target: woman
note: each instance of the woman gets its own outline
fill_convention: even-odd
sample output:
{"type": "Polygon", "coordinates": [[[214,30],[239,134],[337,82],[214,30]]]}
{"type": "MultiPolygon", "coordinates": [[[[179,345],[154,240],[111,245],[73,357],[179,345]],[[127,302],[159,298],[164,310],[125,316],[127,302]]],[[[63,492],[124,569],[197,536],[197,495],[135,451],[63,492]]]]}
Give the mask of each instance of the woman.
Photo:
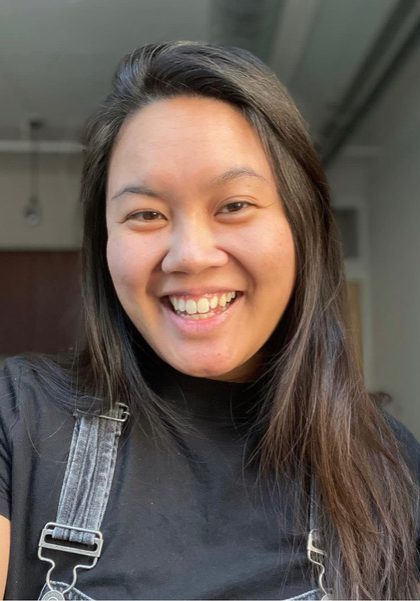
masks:
{"type": "Polygon", "coordinates": [[[124,59],[116,74],[113,89],[88,127],[82,189],[84,207],[83,286],[86,327],[86,348],[67,364],[39,358],[9,360],[2,379],[1,512],[3,558],[8,552],[9,517],[12,528],[6,598],[167,598],[293,598],[376,599],[417,598],[420,592],[415,562],[418,450],[416,441],[402,426],[384,414],[366,392],[348,335],[341,253],[329,203],[327,183],[298,111],[272,72],[248,52],[193,42],[147,44],[124,59]]]}

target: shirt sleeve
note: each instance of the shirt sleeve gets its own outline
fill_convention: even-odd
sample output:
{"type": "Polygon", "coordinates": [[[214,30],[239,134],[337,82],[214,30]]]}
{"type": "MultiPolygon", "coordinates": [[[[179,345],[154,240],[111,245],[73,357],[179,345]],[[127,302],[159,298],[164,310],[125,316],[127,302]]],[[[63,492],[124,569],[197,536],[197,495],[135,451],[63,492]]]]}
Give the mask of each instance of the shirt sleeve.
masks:
{"type": "Polygon", "coordinates": [[[8,360],[0,371],[0,514],[9,519],[11,515],[11,476],[12,452],[11,433],[13,429],[15,421],[16,393],[19,377],[16,367],[13,360],[8,360]]]}

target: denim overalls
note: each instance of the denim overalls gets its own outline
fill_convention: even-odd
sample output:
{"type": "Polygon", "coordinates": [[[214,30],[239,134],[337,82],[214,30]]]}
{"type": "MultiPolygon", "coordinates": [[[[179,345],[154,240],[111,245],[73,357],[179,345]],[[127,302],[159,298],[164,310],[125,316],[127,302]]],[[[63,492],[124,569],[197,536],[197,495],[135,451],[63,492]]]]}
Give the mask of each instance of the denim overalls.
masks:
{"type": "MultiPolygon", "coordinates": [[[[123,424],[129,417],[128,407],[119,402],[107,415],[95,415],[77,412],[68,461],[64,478],[55,522],[49,522],[44,526],[39,540],[38,558],[51,564],[46,576],[46,582],[39,595],[39,599],[60,600],[89,600],[93,599],[76,588],[78,569],[92,569],[96,564],[101,554],[103,538],[100,528],[107,504],[114,474],[119,440],[123,424]],[[48,557],[48,549],[77,554],[70,583],[59,582],[52,579],[56,561],[48,557]]],[[[315,538],[317,531],[315,525],[315,495],[313,482],[311,482],[311,493],[307,555],[310,562],[317,566],[319,587],[295,597],[292,600],[316,600],[329,598],[323,584],[324,568],[322,559],[325,553],[316,546],[315,538]]]]}

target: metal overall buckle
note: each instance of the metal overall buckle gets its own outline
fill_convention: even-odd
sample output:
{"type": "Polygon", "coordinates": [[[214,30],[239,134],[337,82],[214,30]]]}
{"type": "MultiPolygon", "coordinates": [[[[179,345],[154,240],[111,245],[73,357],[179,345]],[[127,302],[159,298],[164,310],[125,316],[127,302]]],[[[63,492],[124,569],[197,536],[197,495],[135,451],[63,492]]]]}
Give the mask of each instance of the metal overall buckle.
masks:
{"type": "Polygon", "coordinates": [[[95,566],[101,554],[103,543],[103,534],[99,531],[52,522],[48,522],[42,530],[38,546],[38,558],[51,564],[46,577],[46,583],[49,589],[42,597],[42,599],[53,601],[54,600],[60,601],[65,599],[64,595],[70,591],[75,585],[77,580],[77,569],[90,569],[95,566]],[[50,577],[56,565],[54,560],[43,555],[43,549],[51,549],[84,556],[92,558],[92,562],[88,564],[79,563],[73,567],[73,578],[71,583],[63,592],[54,589],[50,577]],[[60,528],[90,534],[94,535],[94,540],[93,545],[88,545],[81,543],[73,543],[70,541],[58,541],[52,537],[55,528],[60,528]]]}
{"type": "Polygon", "coordinates": [[[128,406],[124,403],[120,402],[117,402],[116,405],[119,409],[121,413],[120,417],[117,417],[104,414],[99,415],[98,417],[101,418],[105,419],[119,422],[123,423],[126,422],[130,414],[128,406]]]}
{"type": "Polygon", "coordinates": [[[319,568],[318,585],[323,594],[321,601],[328,601],[330,597],[326,589],[323,581],[325,573],[325,567],[322,558],[327,556],[325,551],[316,546],[316,537],[317,529],[311,529],[308,536],[307,547],[307,556],[310,562],[317,565],[319,568]]]}
{"type": "Polygon", "coordinates": [[[115,416],[107,414],[103,414],[91,413],[78,409],[75,410],[73,414],[74,417],[84,416],[90,418],[95,417],[112,421],[123,423],[127,421],[130,416],[129,408],[127,404],[121,402],[117,402],[115,406],[119,409],[119,416],[115,416]]]}

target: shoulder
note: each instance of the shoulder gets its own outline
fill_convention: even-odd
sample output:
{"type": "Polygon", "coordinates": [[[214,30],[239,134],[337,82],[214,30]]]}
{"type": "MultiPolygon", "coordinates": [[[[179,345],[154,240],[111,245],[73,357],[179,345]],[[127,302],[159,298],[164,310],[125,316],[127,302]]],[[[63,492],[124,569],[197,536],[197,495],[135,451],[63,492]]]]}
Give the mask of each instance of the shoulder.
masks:
{"type": "Polygon", "coordinates": [[[420,445],[418,441],[411,431],[403,424],[393,416],[387,412],[383,411],[384,418],[394,434],[398,444],[401,453],[410,470],[419,484],[420,482],[420,445]]]}
{"type": "Polygon", "coordinates": [[[20,389],[21,385],[22,373],[25,373],[25,360],[21,357],[13,357],[6,360],[0,372],[0,423],[3,429],[10,432],[19,417],[20,389]]]}
{"type": "Polygon", "coordinates": [[[36,359],[34,361],[24,356],[14,356],[16,357],[6,358],[0,371],[0,400],[6,398],[10,395],[16,395],[23,385],[24,388],[36,385],[37,381],[36,359]]]}
{"type": "Polygon", "coordinates": [[[4,407],[4,404],[14,400],[17,404],[21,395],[29,394],[30,391],[34,392],[42,388],[42,378],[37,367],[37,361],[40,359],[36,356],[32,359],[22,356],[15,356],[5,360],[3,366],[0,370],[0,402],[4,407]]]}
{"type": "Polygon", "coordinates": [[[21,366],[24,361],[23,357],[13,357],[5,360],[3,366],[0,370],[0,399],[11,394],[18,389],[21,371],[21,366]]]}
{"type": "Polygon", "coordinates": [[[42,424],[51,422],[56,417],[65,414],[71,414],[71,396],[68,391],[60,390],[54,381],[54,370],[59,371],[58,364],[55,368],[53,362],[49,362],[47,367],[41,368],[48,364],[40,358],[38,363],[37,358],[28,358],[21,356],[6,359],[0,372],[0,426],[3,438],[10,439],[14,431],[20,426],[31,424],[34,430],[38,428],[43,429],[42,424]]]}
{"type": "Polygon", "coordinates": [[[61,446],[67,449],[74,425],[74,403],[72,404],[71,387],[59,386],[61,380],[54,370],[60,371],[60,367],[52,361],[47,361],[41,357],[15,357],[6,360],[0,373],[0,453],[3,464],[0,475],[6,473],[6,467],[18,469],[21,476],[22,469],[30,469],[36,462],[61,460],[61,446]]]}
{"type": "Polygon", "coordinates": [[[55,374],[54,362],[47,363],[40,357],[15,357],[6,360],[0,372],[0,514],[7,517],[30,498],[46,496],[61,469],[65,465],[74,425],[74,418],[70,403],[60,403],[60,394],[68,398],[72,395],[60,393],[57,383],[59,379],[55,374]]]}

